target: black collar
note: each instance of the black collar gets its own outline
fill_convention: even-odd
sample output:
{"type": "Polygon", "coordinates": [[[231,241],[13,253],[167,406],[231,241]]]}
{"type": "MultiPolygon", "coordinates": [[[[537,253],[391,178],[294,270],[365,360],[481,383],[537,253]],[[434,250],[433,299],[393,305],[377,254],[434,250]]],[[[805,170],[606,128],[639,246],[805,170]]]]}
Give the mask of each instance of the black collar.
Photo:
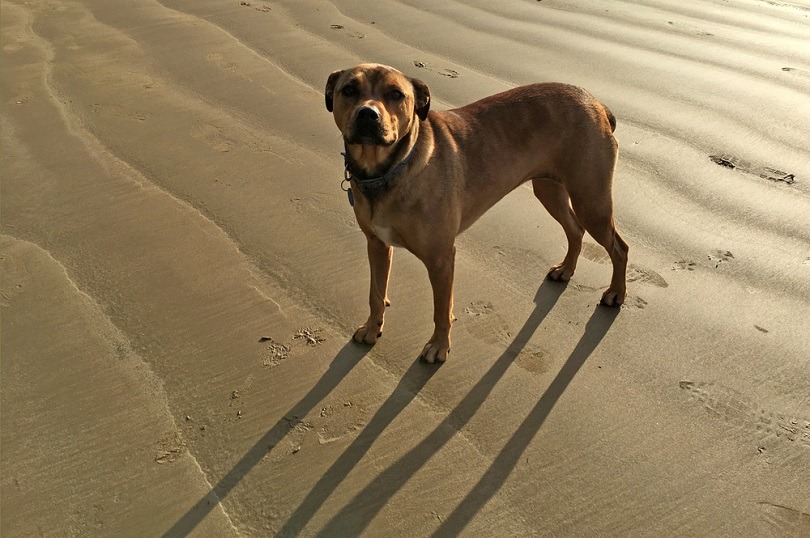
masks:
{"type": "MultiPolygon", "coordinates": [[[[353,180],[362,191],[366,191],[383,188],[392,182],[402,171],[405,168],[413,154],[416,144],[414,143],[410,150],[403,160],[389,169],[386,173],[381,176],[375,177],[365,177],[365,175],[357,172],[356,168],[350,162],[347,152],[340,153],[344,156],[346,180],[353,180]]],[[[407,142],[410,142],[410,135],[407,142]]]]}

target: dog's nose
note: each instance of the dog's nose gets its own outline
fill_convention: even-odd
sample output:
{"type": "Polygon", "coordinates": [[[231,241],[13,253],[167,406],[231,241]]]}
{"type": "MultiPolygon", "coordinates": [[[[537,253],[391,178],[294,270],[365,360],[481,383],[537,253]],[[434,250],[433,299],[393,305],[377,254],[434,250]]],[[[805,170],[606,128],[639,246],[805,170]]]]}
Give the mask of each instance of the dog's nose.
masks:
{"type": "Polygon", "coordinates": [[[378,110],[374,107],[366,105],[358,109],[357,118],[357,122],[364,122],[375,123],[380,120],[380,116],[378,110]]]}

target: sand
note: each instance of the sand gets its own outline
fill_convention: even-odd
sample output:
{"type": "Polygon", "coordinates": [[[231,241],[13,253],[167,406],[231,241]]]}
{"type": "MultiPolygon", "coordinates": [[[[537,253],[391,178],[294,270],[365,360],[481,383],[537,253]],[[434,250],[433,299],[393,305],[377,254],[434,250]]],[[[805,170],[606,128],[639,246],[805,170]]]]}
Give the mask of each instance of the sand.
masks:
{"type": "Polygon", "coordinates": [[[0,6],[2,133],[2,289],[0,367],[0,535],[414,535],[810,535],[810,94],[810,3],[760,1],[527,1],[169,0],[3,0],[0,6]],[[435,109],[450,108],[523,83],[554,80],[582,85],[616,114],[620,156],[614,187],[617,226],[631,246],[628,302],[617,311],[595,305],[611,274],[607,255],[588,237],[577,273],[567,286],[543,281],[546,270],[565,255],[564,233],[523,186],[492,209],[457,241],[455,325],[452,358],[439,368],[415,360],[432,330],[431,294],[424,266],[403,249],[395,252],[385,336],[371,349],[348,342],[354,326],[366,320],[368,275],[364,239],[340,190],[342,140],[322,102],[327,74],[363,61],[388,63],[429,84],[435,109]]]}

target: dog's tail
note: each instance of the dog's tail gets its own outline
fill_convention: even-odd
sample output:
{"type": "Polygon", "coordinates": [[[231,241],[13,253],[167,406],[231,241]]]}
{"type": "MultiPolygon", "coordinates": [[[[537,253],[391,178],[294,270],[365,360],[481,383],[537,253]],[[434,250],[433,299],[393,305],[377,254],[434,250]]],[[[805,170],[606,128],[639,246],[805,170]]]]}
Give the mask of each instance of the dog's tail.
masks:
{"type": "Polygon", "coordinates": [[[616,124],[616,119],[615,117],[609,109],[608,107],[603,104],[602,105],[602,106],[605,112],[612,131],[613,132],[615,132],[616,124]]]}

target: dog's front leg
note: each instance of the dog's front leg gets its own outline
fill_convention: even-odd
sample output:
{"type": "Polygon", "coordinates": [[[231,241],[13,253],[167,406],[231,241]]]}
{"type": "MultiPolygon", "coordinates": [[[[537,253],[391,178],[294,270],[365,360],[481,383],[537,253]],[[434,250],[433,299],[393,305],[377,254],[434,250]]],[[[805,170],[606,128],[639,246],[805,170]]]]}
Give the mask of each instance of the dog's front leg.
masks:
{"type": "Polygon", "coordinates": [[[367,322],[356,329],[353,338],[357,343],[375,344],[377,340],[382,334],[386,306],[390,304],[387,297],[387,290],[392,260],[393,248],[387,245],[371,233],[366,233],[370,271],[370,286],[369,299],[370,313],[367,322]]]}
{"type": "Polygon", "coordinates": [[[451,346],[450,335],[451,328],[455,318],[452,313],[453,303],[453,287],[455,247],[451,246],[448,250],[433,253],[422,260],[426,265],[433,291],[434,307],[434,332],[431,338],[422,351],[419,358],[429,363],[446,361],[451,346]]]}

